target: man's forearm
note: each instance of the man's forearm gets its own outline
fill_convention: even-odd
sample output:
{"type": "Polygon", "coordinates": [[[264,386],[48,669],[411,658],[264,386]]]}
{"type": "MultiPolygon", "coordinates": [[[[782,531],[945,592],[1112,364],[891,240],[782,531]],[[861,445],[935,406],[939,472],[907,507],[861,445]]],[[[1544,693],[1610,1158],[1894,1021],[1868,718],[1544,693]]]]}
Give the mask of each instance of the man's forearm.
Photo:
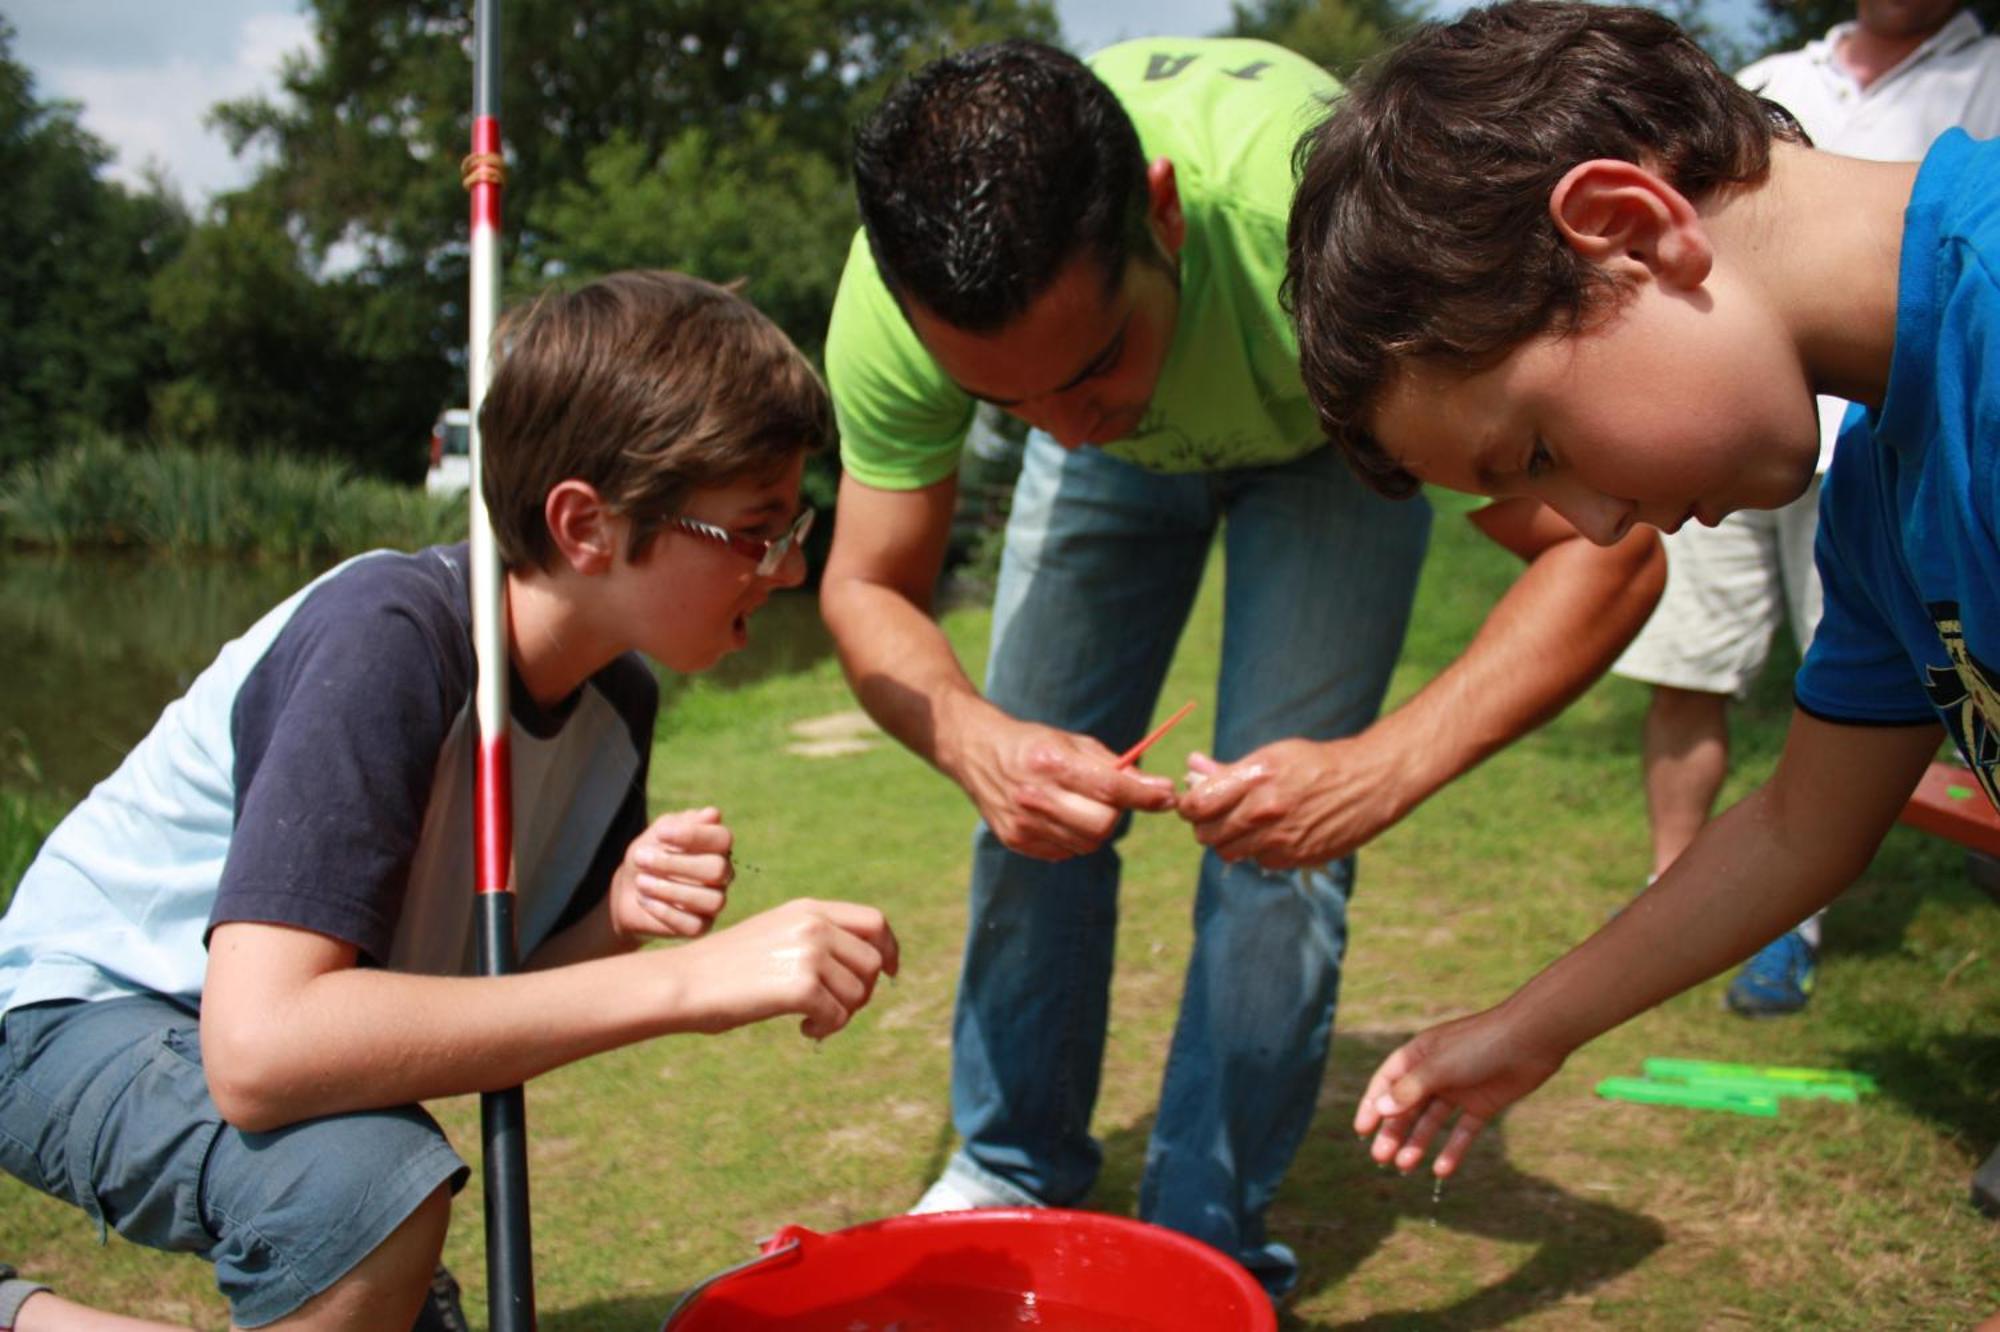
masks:
{"type": "Polygon", "coordinates": [[[980,695],[958,661],[946,636],[929,614],[893,587],[852,578],[827,585],[822,592],[822,613],[832,635],[850,686],[870,716],[906,746],[948,774],[954,772],[954,739],[970,716],[995,711],[980,695]]]}
{"type": "Polygon", "coordinates": [[[1598,679],[1649,618],[1665,582],[1665,562],[1656,536],[1647,528],[1606,549],[1573,537],[1533,551],[1529,565],[1495,606],[1464,653],[1400,708],[1380,720],[1367,734],[1406,755],[1407,809],[1495,752],[1553,717],[1598,679]]]}

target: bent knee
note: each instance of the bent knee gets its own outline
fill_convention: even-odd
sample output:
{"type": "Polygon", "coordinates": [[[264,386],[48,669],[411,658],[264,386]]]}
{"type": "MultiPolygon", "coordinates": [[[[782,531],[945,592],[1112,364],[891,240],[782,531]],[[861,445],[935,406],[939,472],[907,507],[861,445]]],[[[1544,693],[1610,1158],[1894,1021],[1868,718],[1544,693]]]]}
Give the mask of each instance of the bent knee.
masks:
{"type": "Polygon", "coordinates": [[[451,1190],[448,1184],[439,1186],[357,1264],[289,1316],[265,1325],[277,1332],[316,1332],[407,1327],[414,1323],[439,1267],[450,1218],[451,1190]]]}

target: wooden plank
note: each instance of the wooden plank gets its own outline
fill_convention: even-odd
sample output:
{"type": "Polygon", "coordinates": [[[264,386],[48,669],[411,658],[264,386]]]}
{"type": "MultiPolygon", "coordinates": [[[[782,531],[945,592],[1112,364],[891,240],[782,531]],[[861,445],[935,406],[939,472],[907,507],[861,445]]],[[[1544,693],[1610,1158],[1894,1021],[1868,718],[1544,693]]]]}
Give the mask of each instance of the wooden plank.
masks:
{"type": "Polygon", "coordinates": [[[1987,799],[1977,779],[1965,768],[1949,762],[1932,762],[1903,811],[1900,821],[1975,850],[2000,857],[2000,815],[1987,799]]]}

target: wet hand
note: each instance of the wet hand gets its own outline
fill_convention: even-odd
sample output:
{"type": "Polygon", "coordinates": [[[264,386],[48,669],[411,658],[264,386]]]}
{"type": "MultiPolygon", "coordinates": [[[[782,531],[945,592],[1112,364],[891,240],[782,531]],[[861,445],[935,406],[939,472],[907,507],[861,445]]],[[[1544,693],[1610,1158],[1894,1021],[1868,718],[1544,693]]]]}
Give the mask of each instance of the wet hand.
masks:
{"type": "Polygon", "coordinates": [[[1433,1172],[1443,1178],[1455,1173],[1480,1131],[1506,1107],[1536,1089],[1562,1066],[1562,1054],[1534,1048],[1512,1029],[1504,1007],[1428,1029],[1391,1054],[1376,1071],[1362,1097],[1353,1125],[1358,1136],[1372,1136],[1371,1158],[1407,1173],[1418,1167],[1440,1132],[1450,1130],[1433,1163],[1433,1172]]]}

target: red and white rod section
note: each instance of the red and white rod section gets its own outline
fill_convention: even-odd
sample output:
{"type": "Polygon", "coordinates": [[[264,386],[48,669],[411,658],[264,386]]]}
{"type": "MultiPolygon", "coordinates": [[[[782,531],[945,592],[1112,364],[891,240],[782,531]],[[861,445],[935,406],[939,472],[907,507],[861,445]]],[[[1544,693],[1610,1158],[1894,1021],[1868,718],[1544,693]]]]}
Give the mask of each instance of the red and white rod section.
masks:
{"type": "MultiPolygon", "coordinates": [[[[502,976],[517,970],[518,960],[513,874],[508,627],[505,577],[483,495],[483,446],[479,421],[492,367],[492,340],[499,300],[500,215],[504,182],[499,114],[499,0],[475,0],[472,156],[466,172],[471,201],[468,381],[470,415],[470,520],[471,608],[477,677],[475,707],[478,735],[474,814],[474,879],[480,975],[502,976]]],[[[493,1332],[533,1332],[535,1321],[523,1088],[481,1093],[489,1322],[493,1332]]]]}

